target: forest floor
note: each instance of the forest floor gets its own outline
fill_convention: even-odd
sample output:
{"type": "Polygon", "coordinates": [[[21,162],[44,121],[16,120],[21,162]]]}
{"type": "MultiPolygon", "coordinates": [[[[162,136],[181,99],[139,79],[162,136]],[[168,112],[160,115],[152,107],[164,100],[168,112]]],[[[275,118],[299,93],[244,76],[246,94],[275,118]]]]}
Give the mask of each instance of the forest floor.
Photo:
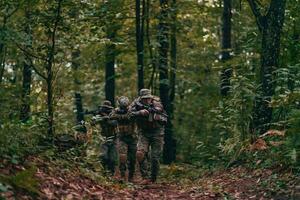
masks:
{"type": "Polygon", "coordinates": [[[245,167],[235,167],[227,169],[220,169],[212,171],[204,170],[188,164],[173,164],[168,166],[162,165],[158,182],[154,184],[129,183],[120,183],[119,181],[105,177],[99,173],[95,169],[90,171],[74,163],[69,163],[59,159],[48,159],[42,156],[29,158],[23,165],[17,165],[2,163],[0,169],[0,199],[117,199],[198,199],[202,200],[223,199],[279,199],[297,199],[296,195],[300,195],[299,186],[299,182],[296,182],[297,177],[287,170],[255,169],[249,169],[245,167]]]}

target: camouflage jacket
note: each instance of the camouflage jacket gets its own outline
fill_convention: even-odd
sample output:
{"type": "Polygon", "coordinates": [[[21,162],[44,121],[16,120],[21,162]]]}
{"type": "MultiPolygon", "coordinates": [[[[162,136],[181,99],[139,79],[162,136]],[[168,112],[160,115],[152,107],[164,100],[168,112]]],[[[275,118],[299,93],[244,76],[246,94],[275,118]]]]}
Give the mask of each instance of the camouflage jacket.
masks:
{"type": "Polygon", "coordinates": [[[130,105],[129,112],[132,112],[137,113],[136,121],[139,129],[150,129],[163,127],[167,120],[166,115],[159,97],[154,97],[149,105],[145,105],[142,103],[140,98],[139,97],[135,100],[134,100],[132,104],[130,105]],[[147,116],[139,116],[138,112],[145,109],[149,111],[149,115],[147,116]]]}
{"type": "Polygon", "coordinates": [[[100,116],[101,120],[100,121],[101,133],[103,136],[108,137],[115,136],[116,134],[116,128],[117,124],[115,120],[110,119],[109,114],[103,114],[103,112],[100,116]]]}
{"type": "Polygon", "coordinates": [[[118,125],[117,126],[117,132],[120,136],[125,135],[130,135],[135,134],[135,122],[129,118],[128,111],[129,110],[125,110],[118,108],[114,109],[110,115],[110,119],[115,120],[116,120],[118,125]]]}

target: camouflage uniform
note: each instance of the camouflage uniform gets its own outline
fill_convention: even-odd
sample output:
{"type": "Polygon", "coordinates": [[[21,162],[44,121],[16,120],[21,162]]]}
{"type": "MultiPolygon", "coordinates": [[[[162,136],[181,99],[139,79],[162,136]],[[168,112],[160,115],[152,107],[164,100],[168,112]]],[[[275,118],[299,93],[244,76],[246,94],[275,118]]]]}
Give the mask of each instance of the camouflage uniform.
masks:
{"type": "Polygon", "coordinates": [[[128,165],[128,179],[130,182],[133,178],[135,170],[136,156],[137,137],[136,134],[135,129],[135,125],[134,121],[130,120],[129,117],[128,113],[129,99],[123,96],[118,99],[118,101],[119,107],[117,108],[111,113],[110,118],[113,119],[117,120],[118,124],[117,131],[118,144],[119,158],[119,166],[122,178],[125,179],[125,175],[127,168],[127,163],[128,165]]]}
{"type": "Polygon", "coordinates": [[[117,146],[116,141],[116,125],[117,125],[116,121],[109,118],[109,114],[112,112],[113,108],[111,105],[110,101],[105,100],[98,114],[100,117],[100,121],[101,133],[102,137],[103,135],[104,141],[101,145],[100,152],[101,153],[100,157],[104,168],[110,171],[113,175],[115,171],[115,167],[117,164],[117,160],[118,156],[116,146],[117,146]]]}
{"type": "Polygon", "coordinates": [[[163,148],[164,140],[164,125],[166,121],[166,116],[164,113],[163,107],[158,97],[152,96],[150,90],[146,89],[142,89],[140,92],[140,96],[131,104],[130,111],[131,115],[135,117],[137,122],[138,130],[137,158],[140,165],[141,174],[144,178],[148,178],[147,169],[147,165],[145,164],[145,160],[149,151],[149,148],[151,148],[151,181],[155,182],[158,174],[159,168],[159,161],[161,153],[163,148]],[[145,103],[144,104],[143,99],[149,99],[149,102],[145,103]],[[154,108],[151,112],[150,108],[154,108]]]}

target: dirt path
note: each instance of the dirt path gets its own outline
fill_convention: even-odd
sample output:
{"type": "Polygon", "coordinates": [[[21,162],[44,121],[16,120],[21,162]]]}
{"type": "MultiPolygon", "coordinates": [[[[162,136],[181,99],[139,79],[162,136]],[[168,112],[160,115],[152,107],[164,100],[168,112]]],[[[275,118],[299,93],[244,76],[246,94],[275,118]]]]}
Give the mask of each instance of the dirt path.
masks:
{"type": "MultiPolygon", "coordinates": [[[[240,167],[215,172],[199,174],[196,168],[181,166],[163,166],[158,183],[154,184],[129,183],[121,184],[117,181],[104,179],[95,181],[93,175],[85,176],[81,168],[75,168],[71,169],[66,166],[56,165],[53,163],[48,163],[43,160],[35,159],[34,162],[36,167],[33,175],[38,182],[38,192],[35,197],[30,196],[25,190],[14,190],[10,188],[0,194],[6,199],[103,199],[113,199],[117,200],[132,199],[143,199],[147,200],[158,199],[198,199],[202,200],[225,199],[257,199],[261,200],[268,199],[291,199],[295,192],[293,189],[296,184],[296,180],[291,173],[278,174],[270,170],[250,170],[240,167]]],[[[9,171],[2,170],[1,173],[9,173],[9,171]]],[[[25,170],[21,167],[19,167],[19,171],[25,170]]]]}

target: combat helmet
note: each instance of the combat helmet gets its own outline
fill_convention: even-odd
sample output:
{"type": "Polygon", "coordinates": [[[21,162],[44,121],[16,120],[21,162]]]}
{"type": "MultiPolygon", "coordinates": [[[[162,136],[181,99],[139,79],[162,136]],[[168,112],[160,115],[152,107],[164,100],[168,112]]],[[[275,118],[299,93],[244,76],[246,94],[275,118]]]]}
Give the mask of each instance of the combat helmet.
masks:
{"type": "Polygon", "coordinates": [[[128,97],[124,96],[120,96],[122,97],[119,97],[117,101],[119,106],[122,108],[127,108],[128,107],[130,102],[129,101],[128,97]]]}
{"type": "Polygon", "coordinates": [[[101,106],[103,107],[112,108],[112,105],[110,101],[108,100],[104,100],[101,106]]]}
{"type": "Polygon", "coordinates": [[[151,90],[149,89],[144,89],[146,88],[142,89],[139,91],[139,95],[141,99],[149,98],[153,98],[153,95],[151,95],[151,90]]]}

